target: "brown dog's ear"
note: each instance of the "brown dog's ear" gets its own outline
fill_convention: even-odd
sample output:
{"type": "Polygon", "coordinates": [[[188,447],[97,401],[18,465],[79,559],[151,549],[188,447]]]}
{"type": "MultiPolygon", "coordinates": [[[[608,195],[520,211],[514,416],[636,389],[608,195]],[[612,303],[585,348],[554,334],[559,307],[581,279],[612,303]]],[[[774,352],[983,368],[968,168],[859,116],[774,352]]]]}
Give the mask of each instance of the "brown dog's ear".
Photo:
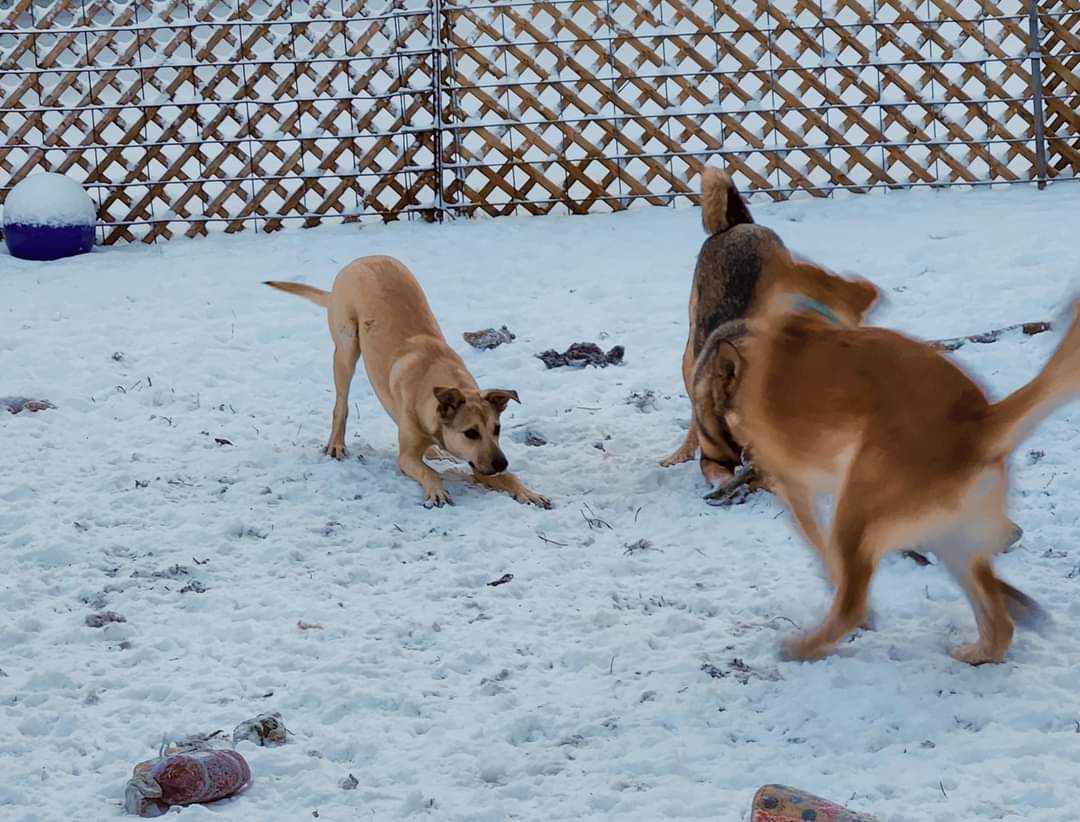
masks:
{"type": "Polygon", "coordinates": [[[510,400],[520,403],[520,400],[516,391],[505,389],[491,389],[482,392],[483,398],[493,406],[497,412],[501,414],[508,404],[510,400]]]}
{"type": "Polygon", "coordinates": [[[869,280],[860,277],[846,281],[848,286],[845,290],[845,299],[850,309],[860,321],[871,308],[878,303],[881,296],[880,290],[869,280]]]}
{"type": "Polygon", "coordinates": [[[451,420],[465,400],[465,397],[459,389],[439,386],[433,389],[434,395],[438,402],[438,416],[445,421],[451,420]]]}
{"type": "Polygon", "coordinates": [[[715,354],[715,366],[716,376],[730,389],[733,383],[738,379],[743,363],[741,354],[735,344],[729,340],[725,340],[719,345],[715,354]]]}

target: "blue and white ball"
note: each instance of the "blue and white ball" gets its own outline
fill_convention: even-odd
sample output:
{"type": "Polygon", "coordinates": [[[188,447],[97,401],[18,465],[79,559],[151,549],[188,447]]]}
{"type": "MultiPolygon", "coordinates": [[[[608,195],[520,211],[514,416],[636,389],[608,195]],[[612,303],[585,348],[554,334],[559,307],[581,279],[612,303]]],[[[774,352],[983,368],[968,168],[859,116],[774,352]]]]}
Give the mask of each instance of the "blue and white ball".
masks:
{"type": "Polygon", "coordinates": [[[9,193],[3,205],[4,240],[10,254],[21,259],[42,261],[53,260],[87,252],[93,247],[96,222],[96,210],[92,200],[77,182],[61,174],[46,172],[32,175],[19,182],[9,193]]]}

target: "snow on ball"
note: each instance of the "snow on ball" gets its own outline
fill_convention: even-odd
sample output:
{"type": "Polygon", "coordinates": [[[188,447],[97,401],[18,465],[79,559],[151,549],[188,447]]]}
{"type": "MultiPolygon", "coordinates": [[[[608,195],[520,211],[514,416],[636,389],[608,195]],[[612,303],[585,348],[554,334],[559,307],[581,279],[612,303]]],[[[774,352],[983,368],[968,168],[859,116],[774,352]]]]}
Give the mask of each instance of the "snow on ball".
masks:
{"type": "Polygon", "coordinates": [[[53,260],[89,251],[93,247],[96,222],[96,210],[92,200],[77,182],[61,174],[46,172],[32,175],[19,182],[9,193],[3,207],[4,238],[9,252],[16,257],[37,261],[53,260]]]}

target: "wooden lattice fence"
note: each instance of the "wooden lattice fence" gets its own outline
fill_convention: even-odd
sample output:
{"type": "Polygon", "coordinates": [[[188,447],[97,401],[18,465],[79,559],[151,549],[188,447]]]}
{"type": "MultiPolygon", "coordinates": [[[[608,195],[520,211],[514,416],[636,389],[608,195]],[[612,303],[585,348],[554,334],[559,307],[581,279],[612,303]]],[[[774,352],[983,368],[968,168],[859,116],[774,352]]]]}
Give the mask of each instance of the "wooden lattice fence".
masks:
{"type": "Polygon", "coordinates": [[[160,237],[321,222],[524,212],[615,210],[639,203],[693,201],[704,162],[731,167],[742,187],[775,196],[914,185],[981,184],[1077,177],[1080,156],[1080,0],[937,0],[495,0],[128,0],[0,0],[0,197],[33,170],[59,170],[83,182],[98,202],[104,241],[160,237]]]}

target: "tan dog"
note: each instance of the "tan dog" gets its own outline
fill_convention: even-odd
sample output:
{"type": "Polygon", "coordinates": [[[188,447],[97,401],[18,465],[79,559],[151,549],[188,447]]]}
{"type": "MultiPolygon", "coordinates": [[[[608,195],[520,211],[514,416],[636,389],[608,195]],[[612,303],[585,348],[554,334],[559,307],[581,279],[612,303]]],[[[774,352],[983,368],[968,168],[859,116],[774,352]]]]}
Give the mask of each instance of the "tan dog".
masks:
{"type": "Polygon", "coordinates": [[[267,282],[269,286],[304,297],[326,308],[329,327],[334,344],[333,367],[336,397],[326,453],[338,460],[346,455],[345,437],[349,391],[358,358],[363,355],[365,369],[376,396],[399,428],[399,468],[423,487],[429,505],[440,506],[451,501],[438,473],[423,462],[424,455],[435,456],[440,449],[469,463],[477,483],[509,493],[518,501],[550,508],[550,500],[529,490],[515,475],[507,471],[508,462],[499,444],[500,416],[510,400],[520,401],[514,390],[492,389],[481,391],[459,355],[447,343],[418,282],[401,262],[386,256],[368,256],[354,261],[340,271],[330,292],[299,283],[267,282]]]}
{"type": "Polygon", "coordinates": [[[1074,307],[1074,322],[1056,351],[1035,379],[1000,402],[990,403],[981,388],[954,364],[928,345],[882,328],[857,327],[860,317],[878,298],[878,290],[868,282],[843,279],[810,264],[796,264],[771,282],[750,320],[747,355],[731,422],[739,437],[753,443],[754,455],[793,514],[806,539],[817,549],[835,587],[835,601],[821,626],[785,646],[790,658],[812,658],[826,653],[865,619],[870,580],[883,553],[919,542],[934,552],[965,590],[973,606],[979,630],[977,642],[954,649],[955,658],[974,664],[1002,661],[1012,640],[1013,622],[1038,619],[1042,611],[1031,599],[994,576],[992,559],[1016,534],[1005,512],[1008,456],[1041,419],[1080,392],[1080,301],[1074,307]],[[836,507],[826,539],[813,508],[816,497],[832,494],[836,507]]]}

